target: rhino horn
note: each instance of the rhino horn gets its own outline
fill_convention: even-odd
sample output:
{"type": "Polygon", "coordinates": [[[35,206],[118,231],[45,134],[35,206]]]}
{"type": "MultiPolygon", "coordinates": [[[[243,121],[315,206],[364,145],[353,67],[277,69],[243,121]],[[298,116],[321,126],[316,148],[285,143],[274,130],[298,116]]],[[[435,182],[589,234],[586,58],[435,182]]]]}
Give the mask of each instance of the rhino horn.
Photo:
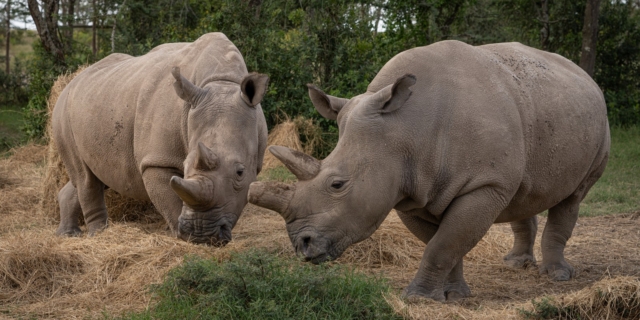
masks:
{"type": "Polygon", "coordinates": [[[196,151],[195,164],[195,169],[203,171],[211,171],[217,168],[218,162],[218,157],[214,154],[212,150],[205,146],[202,142],[198,142],[196,151]]]}
{"type": "Polygon", "coordinates": [[[282,146],[269,146],[269,151],[283,163],[300,181],[309,180],[315,177],[318,173],[320,169],[320,161],[304,153],[282,146]]]}
{"type": "Polygon", "coordinates": [[[172,188],[185,204],[192,208],[206,207],[208,205],[213,194],[213,183],[207,179],[183,179],[177,176],[173,176],[170,181],[171,188],[172,188]]]}
{"type": "Polygon", "coordinates": [[[172,67],[172,74],[176,81],[174,84],[174,88],[178,96],[184,101],[189,102],[192,108],[196,106],[199,99],[205,94],[205,90],[200,88],[192,83],[180,74],[180,67],[172,67]]]}
{"type": "Polygon", "coordinates": [[[283,215],[287,209],[295,192],[295,185],[278,182],[252,182],[249,188],[248,197],[248,201],[253,204],[275,211],[283,215]]]}

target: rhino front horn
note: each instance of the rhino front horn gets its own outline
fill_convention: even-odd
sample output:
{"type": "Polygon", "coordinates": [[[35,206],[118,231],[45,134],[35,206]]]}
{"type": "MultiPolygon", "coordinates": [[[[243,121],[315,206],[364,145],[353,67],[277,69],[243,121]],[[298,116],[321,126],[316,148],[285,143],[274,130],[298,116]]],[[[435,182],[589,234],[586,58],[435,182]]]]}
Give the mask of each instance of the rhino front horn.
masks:
{"type": "Polygon", "coordinates": [[[318,173],[320,169],[320,161],[304,153],[282,146],[269,146],[269,151],[285,165],[300,181],[309,180],[315,177],[318,173]]]}
{"type": "Polygon", "coordinates": [[[186,204],[190,207],[196,209],[200,208],[205,209],[210,204],[208,200],[213,198],[213,183],[210,181],[203,181],[209,179],[183,179],[177,176],[173,176],[170,181],[170,186],[182,200],[186,204]]]}
{"type": "Polygon", "coordinates": [[[253,182],[250,186],[248,194],[248,201],[253,204],[278,212],[282,215],[287,209],[295,192],[295,185],[278,182],[253,182]]]}

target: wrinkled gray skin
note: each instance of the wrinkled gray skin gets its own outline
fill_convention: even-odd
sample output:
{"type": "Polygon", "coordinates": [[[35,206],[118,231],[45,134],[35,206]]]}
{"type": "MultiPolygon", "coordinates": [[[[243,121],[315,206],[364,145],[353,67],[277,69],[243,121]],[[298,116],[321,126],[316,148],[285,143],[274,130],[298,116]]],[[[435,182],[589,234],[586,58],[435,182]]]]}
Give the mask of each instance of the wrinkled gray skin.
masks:
{"type": "Polygon", "coordinates": [[[266,146],[267,130],[260,102],[267,88],[268,76],[260,74],[249,74],[239,50],[222,33],[208,33],[192,43],[174,43],[158,46],[144,56],[134,57],[123,54],[113,54],[91,66],[74,78],[61,94],[53,112],[53,136],[71,180],[58,194],[61,211],[61,219],[57,235],[77,235],[81,233],[78,223],[79,215],[84,215],[88,233],[93,234],[107,226],[107,214],[103,194],[106,187],[133,198],[151,201],[164,217],[174,235],[188,241],[221,245],[231,240],[231,231],[246,203],[248,188],[260,170],[266,146]]]}
{"type": "Polygon", "coordinates": [[[322,161],[283,147],[269,148],[300,180],[294,184],[253,182],[248,201],[280,212],[286,221],[290,238],[298,254],[315,263],[339,257],[349,245],[367,239],[379,226],[394,207],[407,228],[427,245],[417,275],[405,291],[407,297],[425,297],[440,301],[469,297],[470,290],[463,276],[462,257],[478,243],[493,223],[510,222],[515,235],[514,247],[504,259],[509,266],[522,267],[535,264],[533,246],[537,228],[536,215],[549,208],[548,219],[542,238],[542,260],[538,270],[556,280],[567,280],[574,276],[574,269],[565,261],[563,251],[577,220],[579,204],[604,171],[608,158],[610,141],[605,102],[599,88],[585,72],[565,58],[516,43],[495,44],[475,47],[456,41],[446,41],[400,53],[385,65],[368,87],[368,91],[351,99],[332,98],[310,84],[309,94],[317,110],[325,117],[338,120],[339,141],[331,154],[322,161]]]}

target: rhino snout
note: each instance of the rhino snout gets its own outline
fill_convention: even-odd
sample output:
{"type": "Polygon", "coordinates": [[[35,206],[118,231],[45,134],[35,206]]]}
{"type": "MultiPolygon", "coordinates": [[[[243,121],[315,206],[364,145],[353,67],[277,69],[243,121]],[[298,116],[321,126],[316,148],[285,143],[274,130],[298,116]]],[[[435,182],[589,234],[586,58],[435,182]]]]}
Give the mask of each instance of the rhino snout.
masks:
{"type": "Polygon", "coordinates": [[[314,264],[318,264],[326,261],[332,259],[328,253],[329,245],[329,241],[319,236],[314,233],[309,232],[305,232],[297,236],[295,241],[294,246],[298,255],[302,257],[304,261],[311,262],[314,264]]]}
{"type": "Polygon", "coordinates": [[[234,224],[230,220],[225,218],[213,219],[196,215],[181,215],[178,220],[178,229],[180,238],[186,241],[197,243],[207,243],[218,247],[223,246],[230,242],[232,238],[232,234],[231,231],[234,224]]]}

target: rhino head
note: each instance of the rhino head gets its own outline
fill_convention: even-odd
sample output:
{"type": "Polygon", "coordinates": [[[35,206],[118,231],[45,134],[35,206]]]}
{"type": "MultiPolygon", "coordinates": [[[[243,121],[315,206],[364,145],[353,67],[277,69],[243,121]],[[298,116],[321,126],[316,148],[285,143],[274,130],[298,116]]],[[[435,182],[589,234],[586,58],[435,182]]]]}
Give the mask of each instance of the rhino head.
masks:
{"type": "Polygon", "coordinates": [[[170,186],[183,202],[182,211],[178,219],[178,236],[187,241],[217,245],[223,245],[231,241],[231,232],[247,202],[247,195],[250,183],[254,181],[261,168],[264,149],[260,150],[259,116],[255,110],[265,94],[269,79],[266,75],[253,73],[245,76],[241,84],[221,82],[210,83],[201,88],[191,83],[180,74],[180,69],[176,67],[171,71],[175,79],[174,87],[179,97],[185,101],[188,112],[186,131],[188,143],[188,153],[184,162],[184,177],[173,176],[170,181],[170,186]]]}
{"type": "Polygon", "coordinates": [[[276,182],[255,182],[251,184],[248,197],[251,203],[279,212],[285,220],[290,239],[297,253],[307,261],[318,263],[339,257],[349,245],[366,239],[377,229],[392,208],[404,197],[402,185],[407,183],[403,177],[403,152],[396,140],[401,139],[402,129],[394,125],[394,111],[403,106],[411,94],[410,88],[416,81],[414,75],[405,75],[376,93],[368,92],[348,100],[329,96],[310,84],[309,94],[315,107],[324,117],[338,121],[339,131],[339,140],[335,149],[322,161],[300,152],[282,146],[273,146],[268,149],[299,179],[293,185],[276,182]]]}

